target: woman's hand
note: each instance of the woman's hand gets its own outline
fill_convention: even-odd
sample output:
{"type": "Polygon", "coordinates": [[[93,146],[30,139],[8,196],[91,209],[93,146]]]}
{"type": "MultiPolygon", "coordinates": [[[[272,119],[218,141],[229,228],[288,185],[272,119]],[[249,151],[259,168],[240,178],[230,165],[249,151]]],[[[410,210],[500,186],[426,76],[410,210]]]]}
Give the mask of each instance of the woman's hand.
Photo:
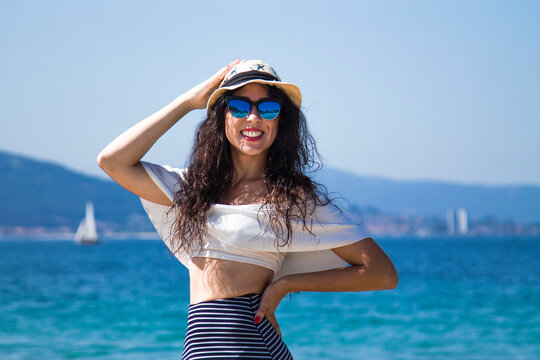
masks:
{"type": "Polygon", "coordinates": [[[306,273],[286,275],[266,287],[261,297],[260,305],[255,315],[255,322],[259,323],[262,318],[266,317],[280,335],[281,333],[274,312],[284,296],[289,293],[303,291],[327,292],[346,291],[366,291],[392,289],[397,286],[398,278],[394,265],[388,257],[372,238],[366,238],[355,243],[331,250],[351,265],[342,268],[306,273]]]}
{"type": "Polygon", "coordinates": [[[288,292],[282,281],[277,280],[266,287],[261,297],[259,309],[257,311],[254,319],[255,323],[259,323],[265,316],[270,323],[271,323],[281,338],[280,328],[274,313],[282,299],[288,292]]]}
{"type": "Polygon", "coordinates": [[[220,70],[212,77],[183,94],[161,109],[133,126],[119,136],[103,149],[98,156],[98,164],[109,176],[126,189],[141,197],[150,201],[168,206],[172,205],[171,201],[154,182],[148,175],[139,160],[144,156],[154,143],[180,119],[195,108],[204,108],[211,94],[219,85],[231,67],[240,62],[237,60],[220,70]]]}
{"type": "Polygon", "coordinates": [[[224,67],[217,72],[210,78],[194,87],[186,93],[186,99],[189,103],[193,109],[205,109],[209,98],[214,91],[219,87],[219,85],[223,80],[225,76],[232,67],[240,62],[240,60],[237,60],[224,67]]]}

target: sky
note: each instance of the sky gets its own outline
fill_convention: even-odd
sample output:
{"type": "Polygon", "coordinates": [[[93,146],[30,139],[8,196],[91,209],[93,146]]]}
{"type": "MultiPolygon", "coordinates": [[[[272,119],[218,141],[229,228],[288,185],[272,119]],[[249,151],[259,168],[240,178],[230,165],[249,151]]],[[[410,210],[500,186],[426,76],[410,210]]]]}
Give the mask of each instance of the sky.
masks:
{"type": "MultiPolygon", "coordinates": [[[[97,153],[121,132],[152,114],[235,59],[262,59],[272,65],[284,81],[296,83],[303,93],[303,109],[326,166],[361,175],[380,176],[398,180],[428,180],[491,185],[540,184],[540,1],[432,1],[218,1],[72,1],[0,1],[0,9],[0,149],[59,163],[84,173],[106,177],[96,164],[97,153]]],[[[144,160],[183,167],[189,154],[196,126],[206,115],[201,109],[185,116],[153,146],[144,160]]]]}

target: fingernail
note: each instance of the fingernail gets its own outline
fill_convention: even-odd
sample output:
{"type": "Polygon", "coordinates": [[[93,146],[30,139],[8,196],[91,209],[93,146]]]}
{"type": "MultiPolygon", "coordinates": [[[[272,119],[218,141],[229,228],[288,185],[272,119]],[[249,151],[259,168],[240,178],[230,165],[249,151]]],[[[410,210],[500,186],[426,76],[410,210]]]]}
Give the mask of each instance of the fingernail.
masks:
{"type": "Polygon", "coordinates": [[[261,320],[262,319],[258,316],[256,316],[254,320],[257,325],[261,320]]]}

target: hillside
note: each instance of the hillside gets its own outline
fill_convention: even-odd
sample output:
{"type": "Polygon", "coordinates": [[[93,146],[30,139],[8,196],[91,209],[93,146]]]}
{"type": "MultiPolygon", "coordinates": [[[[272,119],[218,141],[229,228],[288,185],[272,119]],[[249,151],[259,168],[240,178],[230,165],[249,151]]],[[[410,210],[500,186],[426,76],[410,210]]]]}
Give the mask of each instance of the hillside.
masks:
{"type": "Polygon", "coordinates": [[[397,181],[376,177],[357,176],[343,171],[335,170],[323,171],[318,178],[324,184],[328,184],[328,190],[337,191],[352,204],[359,206],[373,206],[383,211],[398,214],[421,215],[429,216],[434,215],[444,217],[448,208],[466,208],[471,218],[477,218],[491,216],[501,219],[519,222],[540,222],[540,186],[497,186],[475,185],[429,181],[397,181]]]}
{"type": "MultiPolygon", "coordinates": [[[[121,230],[152,230],[151,224],[146,217],[138,198],[113,182],[81,174],[56,164],[0,151],[0,170],[3,175],[0,179],[0,226],[43,226],[47,227],[68,226],[74,230],[83,216],[85,201],[93,201],[97,222],[121,230]]],[[[386,213],[444,217],[448,208],[462,207],[467,209],[471,218],[494,216],[500,219],[509,219],[519,222],[540,222],[540,187],[532,186],[498,186],[468,185],[437,182],[405,181],[394,181],[382,178],[357,176],[346,172],[334,170],[326,170],[319,174],[318,179],[327,186],[330,191],[338,191],[356,208],[374,207],[386,213]]]]}
{"type": "Polygon", "coordinates": [[[47,227],[68,225],[74,230],[84,215],[85,202],[90,200],[94,203],[96,219],[124,227],[150,229],[151,225],[144,215],[144,211],[137,197],[126,191],[114,182],[83,175],[56,164],[37,160],[5,152],[0,152],[0,170],[3,175],[0,179],[0,226],[43,226],[47,227]]]}

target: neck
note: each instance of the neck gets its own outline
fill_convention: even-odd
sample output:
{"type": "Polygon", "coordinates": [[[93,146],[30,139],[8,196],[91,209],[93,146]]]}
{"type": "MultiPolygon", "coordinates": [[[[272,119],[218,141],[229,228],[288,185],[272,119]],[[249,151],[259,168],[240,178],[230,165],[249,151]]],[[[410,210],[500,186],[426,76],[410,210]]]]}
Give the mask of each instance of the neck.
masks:
{"type": "Polygon", "coordinates": [[[251,156],[237,153],[233,152],[232,156],[232,160],[236,173],[234,178],[233,183],[237,183],[243,181],[250,181],[262,179],[264,178],[264,172],[266,157],[266,152],[255,156],[251,156]]]}

